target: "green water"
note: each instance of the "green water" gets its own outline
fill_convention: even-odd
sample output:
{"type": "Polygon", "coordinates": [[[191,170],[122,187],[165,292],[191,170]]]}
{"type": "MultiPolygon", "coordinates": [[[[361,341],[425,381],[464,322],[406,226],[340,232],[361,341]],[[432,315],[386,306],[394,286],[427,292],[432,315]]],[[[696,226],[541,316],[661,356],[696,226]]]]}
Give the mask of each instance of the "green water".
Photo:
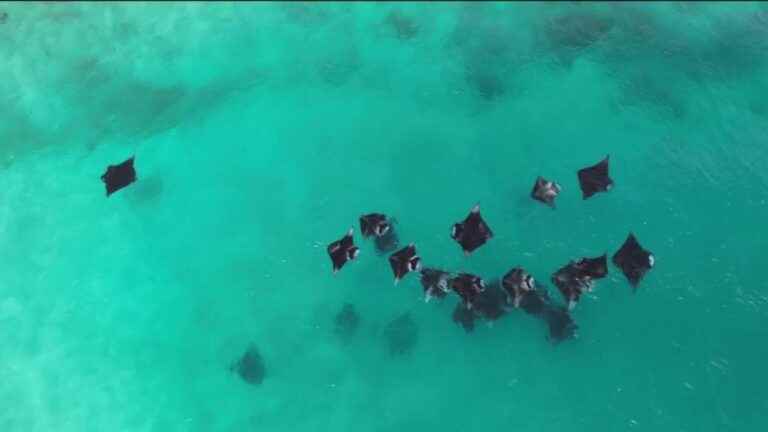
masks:
{"type": "Polygon", "coordinates": [[[215,4],[0,4],[7,15],[0,31],[0,431],[621,431],[754,431],[768,428],[768,283],[763,276],[768,242],[768,8],[763,4],[593,4],[567,2],[555,4],[215,4]],[[468,335],[450,319],[456,297],[425,304],[415,274],[394,287],[388,263],[355,233],[362,255],[333,277],[325,247],[372,210],[396,216],[401,240],[416,243],[425,264],[494,278],[521,264],[543,282],[569,259],[615,252],[631,230],[657,261],[635,294],[616,268],[575,309],[578,337],[553,347],[540,323],[517,311],[468,335]],[[478,201],[496,237],[467,259],[449,236],[450,228],[478,201]],[[575,171],[610,154],[614,190],[582,201],[575,171]],[[407,311],[418,326],[418,341],[409,355],[390,357],[382,332],[388,322],[407,311]],[[107,166],[135,154],[139,181],[107,199],[99,177],[107,166]],[[267,367],[262,385],[251,387],[228,369],[250,343],[257,344],[267,367]],[[357,334],[345,345],[333,334],[333,318],[345,302],[353,303],[362,320],[357,334]],[[557,181],[564,187],[554,211],[527,197],[537,174],[557,181]]]}

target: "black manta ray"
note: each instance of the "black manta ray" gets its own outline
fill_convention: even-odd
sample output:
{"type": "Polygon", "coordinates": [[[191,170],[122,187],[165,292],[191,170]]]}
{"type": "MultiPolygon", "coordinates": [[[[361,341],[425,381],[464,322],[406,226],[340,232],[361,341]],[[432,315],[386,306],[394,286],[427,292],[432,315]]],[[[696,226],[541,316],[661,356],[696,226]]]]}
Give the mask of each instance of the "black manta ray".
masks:
{"type": "Polygon", "coordinates": [[[555,208],[555,199],[561,191],[561,187],[558,183],[544,179],[543,177],[539,176],[536,180],[530,195],[533,199],[544,203],[552,208],[555,208]]]}
{"type": "Polygon", "coordinates": [[[347,262],[356,259],[359,253],[359,248],[353,244],[353,228],[350,228],[348,232],[340,239],[333,242],[327,247],[327,251],[332,261],[333,269],[334,274],[338,272],[347,262]]]}
{"type": "Polygon", "coordinates": [[[387,217],[383,214],[377,213],[372,213],[363,215],[359,218],[361,233],[364,239],[372,236],[378,237],[387,233],[391,227],[387,217]]]}
{"type": "Polygon", "coordinates": [[[391,252],[396,249],[399,243],[399,239],[394,228],[395,220],[380,213],[372,213],[360,216],[360,222],[361,232],[364,238],[374,237],[377,253],[381,254],[391,252]]]}
{"type": "Polygon", "coordinates": [[[445,297],[450,290],[449,283],[451,275],[447,272],[438,269],[430,268],[425,268],[420,271],[421,281],[425,295],[425,301],[429,301],[432,297],[440,299],[445,297]]]}
{"type": "Polygon", "coordinates": [[[628,280],[631,286],[635,289],[645,274],[653,267],[655,259],[652,253],[642,248],[633,233],[630,233],[622,246],[613,256],[612,260],[615,265],[620,268],[628,280]]]}
{"type": "Polygon", "coordinates": [[[584,257],[572,264],[579,272],[581,276],[586,276],[595,279],[604,278],[607,274],[608,270],[607,265],[607,255],[604,254],[598,257],[592,258],[584,257]]]}
{"type": "Polygon", "coordinates": [[[611,189],[613,185],[613,181],[609,176],[609,156],[606,156],[602,161],[592,166],[581,169],[577,172],[579,182],[583,195],[583,199],[587,199],[597,193],[607,191],[611,189]]]}
{"type": "Polygon", "coordinates": [[[451,234],[451,237],[459,243],[466,255],[468,255],[481,246],[488,240],[493,237],[492,231],[481,217],[479,204],[473,207],[467,217],[461,222],[454,224],[451,234]]]}
{"type": "Polygon", "coordinates": [[[502,280],[502,286],[507,296],[507,303],[512,305],[516,308],[520,307],[521,302],[525,294],[534,290],[535,288],[535,279],[523,269],[517,266],[505,274],[502,280]]]}
{"type": "Polygon", "coordinates": [[[399,240],[394,226],[395,220],[387,217],[386,215],[379,213],[370,213],[365,215],[360,216],[360,230],[364,238],[373,237],[376,247],[376,253],[381,254],[391,252],[396,249],[400,241],[399,240]]]}
{"type": "Polygon", "coordinates": [[[568,303],[568,308],[573,309],[579,300],[582,293],[592,291],[595,280],[607,276],[607,255],[594,258],[582,258],[577,261],[571,261],[566,265],[557,270],[552,276],[551,280],[562,294],[565,299],[568,303]]]}
{"type": "MultiPolygon", "coordinates": [[[[509,295],[505,286],[505,280],[491,282],[486,286],[479,277],[468,274],[461,274],[451,280],[451,285],[463,300],[456,305],[451,317],[455,323],[462,326],[467,333],[474,331],[476,320],[480,318],[492,321],[500,318],[509,311],[505,306],[510,302],[509,295]]],[[[530,315],[542,321],[547,325],[548,333],[547,339],[555,344],[575,336],[578,327],[573,320],[567,309],[551,300],[545,287],[535,284],[531,276],[519,267],[512,270],[505,275],[506,286],[517,285],[521,293],[518,303],[518,307],[530,315]]]]}
{"type": "Polygon", "coordinates": [[[112,194],[136,181],[136,173],[134,167],[134,158],[133,156],[121,163],[116,165],[109,165],[101,178],[106,187],[106,194],[108,198],[112,194]]]}
{"type": "Polygon", "coordinates": [[[389,256],[389,262],[395,277],[395,283],[396,283],[410,272],[421,270],[421,263],[414,244],[412,243],[389,256]]]}
{"type": "Polygon", "coordinates": [[[552,276],[552,281],[561,293],[568,304],[568,309],[572,310],[578,302],[582,293],[587,290],[583,281],[570,275],[565,268],[562,268],[552,276]]]}
{"type": "Polygon", "coordinates": [[[478,296],[485,288],[484,282],[480,277],[466,273],[459,273],[457,276],[450,280],[450,288],[458,294],[466,308],[471,309],[478,296]]]}
{"type": "Polygon", "coordinates": [[[533,277],[520,267],[515,267],[506,274],[502,280],[502,284],[507,294],[507,302],[516,308],[520,308],[529,315],[540,317],[550,308],[553,303],[545,287],[538,284],[533,277]]]}
{"type": "Polygon", "coordinates": [[[399,244],[399,239],[394,227],[393,223],[388,231],[384,234],[380,236],[376,236],[374,239],[376,250],[379,255],[391,252],[397,248],[399,244]]]}

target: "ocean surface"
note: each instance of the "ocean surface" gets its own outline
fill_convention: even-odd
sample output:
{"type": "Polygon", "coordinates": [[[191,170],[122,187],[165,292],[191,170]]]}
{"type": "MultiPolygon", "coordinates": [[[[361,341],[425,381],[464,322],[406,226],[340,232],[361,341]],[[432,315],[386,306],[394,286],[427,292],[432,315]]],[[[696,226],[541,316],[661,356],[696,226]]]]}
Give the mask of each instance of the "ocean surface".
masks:
{"type": "Polygon", "coordinates": [[[768,429],[768,257],[768,5],[757,3],[264,3],[3,3],[0,9],[0,431],[138,431],[756,431],[768,429]],[[418,277],[412,273],[395,286],[387,258],[360,236],[358,216],[378,211],[396,218],[401,244],[415,243],[424,264],[498,279],[512,267],[523,266],[561,302],[549,275],[571,259],[614,253],[632,231],[657,262],[634,292],[615,265],[573,311],[578,337],[553,345],[542,323],[517,310],[467,333],[450,318],[458,297],[425,303],[418,277]],[[495,237],[467,258],[449,233],[477,202],[495,237]],[[613,190],[583,200],[575,172],[609,155],[613,190]],[[107,167],[134,155],[138,181],[108,197],[100,178],[107,167]],[[359,257],[333,276],[326,247],[353,226],[359,257]],[[389,323],[405,313],[414,325],[406,353],[391,354],[387,338],[389,323]],[[554,210],[529,198],[531,187],[539,174],[563,185],[554,210]],[[232,367],[251,345],[264,362],[261,382],[248,383],[232,367]],[[358,312],[359,327],[343,339],[336,333],[336,316],[347,302],[358,312]]]}

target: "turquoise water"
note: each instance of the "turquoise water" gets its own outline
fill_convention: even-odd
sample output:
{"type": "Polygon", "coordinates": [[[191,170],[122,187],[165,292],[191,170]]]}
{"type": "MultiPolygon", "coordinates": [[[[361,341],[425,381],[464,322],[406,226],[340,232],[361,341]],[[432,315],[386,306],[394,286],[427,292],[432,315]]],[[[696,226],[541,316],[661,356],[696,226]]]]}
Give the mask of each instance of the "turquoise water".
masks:
{"type": "Polygon", "coordinates": [[[414,430],[619,431],[748,431],[768,428],[768,283],[762,276],[768,243],[768,8],[762,4],[673,3],[593,4],[566,2],[555,4],[203,4],[120,4],[0,3],[7,15],[0,32],[0,431],[409,431],[414,430]],[[635,294],[616,268],[574,310],[579,337],[553,347],[542,325],[519,311],[467,334],[450,319],[456,297],[425,304],[415,274],[394,285],[388,263],[355,233],[362,255],[333,277],[325,247],[372,210],[396,216],[401,240],[416,243],[425,264],[497,278],[518,264],[546,283],[550,274],[570,259],[615,252],[631,230],[657,260],[635,294]],[[477,201],[496,236],[467,259],[449,236],[450,229],[477,201]],[[614,190],[582,201],[575,172],[610,153],[614,190]],[[406,355],[390,356],[384,336],[388,322],[408,311],[419,331],[415,347],[406,355]],[[139,181],[107,199],[99,177],[107,166],[135,154],[139,181]],[[259,348],[267,371],[261,385],[248,385],[229,369],[251,342],[259,348]],[[564,187],[554,211],[527,197],[537,174],[557,181],[564,187]],[[360,313],[360,329],[346,344],[334,335],[334,317],[346,302],[360,313]]]}

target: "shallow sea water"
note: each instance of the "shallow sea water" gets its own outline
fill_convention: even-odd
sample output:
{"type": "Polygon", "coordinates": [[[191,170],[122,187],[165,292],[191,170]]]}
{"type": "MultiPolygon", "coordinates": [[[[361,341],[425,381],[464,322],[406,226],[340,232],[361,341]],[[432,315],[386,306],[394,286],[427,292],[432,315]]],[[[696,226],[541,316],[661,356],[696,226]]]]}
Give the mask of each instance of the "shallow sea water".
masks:
{"type": "Polygon", "coordinates": [[[527,3],[523,4],[279,3],[72,4],[50,3],[0,3],[7,15],[0,28],[0,431],[332,431],[491,430],[542,431],[744,431],[768,428],[768,283],[762,276],[768,244],[768,7],[759,3],[527,3]],[[548,276],[571,258],[616,252],[630,230],[656,256],[656,265],[634,293],[616,267],[574,310],[579,336],[555,346],[546,341],[543,325],[518,312],[468,334],[450,320],[456,297],[425,304],[415,274],[395,286],[386,260],[356,233],[361,257],[333,276],[325,247],[372,210],[395,216],[402,242],[415,242],[425,263],[495,278],[522,264],[558,298],[548,276]],[[449,236],[450,227],[478,202],[496,237],[467,259],[449,236]],[[610,154],[614,190],[582,201],[575,172],[610,154]],[[390,356],[384,336],[386,324],[407,311],[418,327],[417,343],[407,355],[390,356]],[[106,199],[100,177],[106,166],[135,154],[139,181],[106,199]],[[229,370],[250,343],[258,347],[267,369],[263,383],[252,387],[229,370]],[[554,211],[527,197],[537,174],[556,180],[564,187],[554,211]],[[346,344],[334,334],[334,315],[348,302],[360,313],[360,329],[346,344]]]}

